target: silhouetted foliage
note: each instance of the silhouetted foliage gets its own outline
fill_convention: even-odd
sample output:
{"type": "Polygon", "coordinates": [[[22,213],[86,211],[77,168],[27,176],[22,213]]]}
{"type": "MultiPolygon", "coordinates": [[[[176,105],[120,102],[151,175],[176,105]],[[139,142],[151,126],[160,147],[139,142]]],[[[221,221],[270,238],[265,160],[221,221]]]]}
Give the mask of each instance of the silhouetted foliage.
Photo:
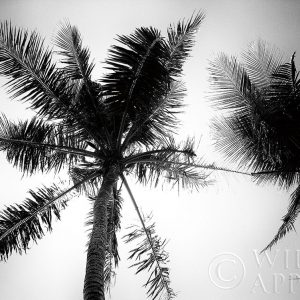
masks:
{"type": "MultiPolygon", "coordinates": [[[[36,113],[36,117],[31,120],[14,123],[2,116],[0,120],[0,150],[6,153],[7,159],[23,173],[31,175],[38,171],[47,172],[51,170],[60,171],[62,167],[67,167],[74,185],[63,190],[56,186],[49,188],[45,187],[36,192],[30,192],[32,199],[28,199],[21,205],[16,205],[6,208],[0,217],[0,258],[5,259],[14,251],[21,252],[27,250],[30,242],[39,240],[46,230],[51,230],[52,215],[60,217],[59,210],[65,208],[69,193],[85,193],[94,205],[88,222],[92,227],[88,247],[84,299],[104,299],[104,285],[108,287],[115,273],[114,269],[119,260],[116,231],[120,228],[121,202],[120,189],[126,173],[136,176],[140,182],[157,184],[162,178],[181,187],[197,188],[205,184],[208,175],[197,171],[199,167],[212,170],[217,168],[213,165],[205,165],[195,159],[194,143],[190,138],[180,144],[174,141],[173,134],[178,124],[176,114],[182,110],[185,88],[181,80],[183,64],[192,49],[195,34],[204,17],[202,12],[185,21],[180,21],[177,25],[168,27],[166,38],[154,27],[143,27],[126,36],[120,35],[117,39],[118,44],[111,47],[106,64],[107,74],[98,80],[91,78],[94,65],[90,58],[90,51],[83,45],[80,33],[75,26],[66,23],[62,25],[55,41],[55,52],[44,46],[43,40],[38,33],[16,28],[6,21],[0,25],[0,75],[8,79],[7,84],[9,95],[20,101],[27,102],[36,113]],[[54,52],[60,59],[57,64],[53,58],[54,52]]],[[[165,244],[154,233],[154,227],[151,227],[151,235],[146,235],[145,245],[152,245],[151,263],[154,269],[150,276],[148,293],[153,299],[163,294],[167,287],[167,299],[174,297],[169,285],[169,270],[165,267],[157,272],[161,258],[167,257],[163,248],[165,244]]],[[[139,265],[139,271],[146,268],[139,265]]]]}
{"type": "Polygon", "coordinates": [[[275,237],[264,250],[270,248],[281,238],[292,229],[300,208],[299,186],[300,182],[299,170],[300,166],[300,79],[295,64],[295,52],[288,63],[283,62],[282,56],[277,49],[268,47],[264,42],[260,41],[253,45],[242,55],[242,63],[238,63],[236,58],[220,54],[215,60],[210,63],[211,80],[213,91],[212,99],[217,107],[225,110],[226,117],[215,121],[213,127],[217,149],[223,152],[230,161],[238,161],[239,165],[251,169],[255,178],[259,182],[270,182],[277,183],[287,189],[296,183],[297,187],[291,198],[291,203],[287,213],[283,219],[283,223],[275,237]]]}

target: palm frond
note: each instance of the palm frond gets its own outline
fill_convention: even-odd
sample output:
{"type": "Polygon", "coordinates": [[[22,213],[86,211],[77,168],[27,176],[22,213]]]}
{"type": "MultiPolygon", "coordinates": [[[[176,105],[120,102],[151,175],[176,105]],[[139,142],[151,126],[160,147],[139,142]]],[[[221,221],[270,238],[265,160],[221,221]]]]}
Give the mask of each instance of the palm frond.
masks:
{"type": "Polygon", "coordinates": [[[154,146],[158,138],[159,139],[163,139],[168,131],[170,133],[180,124],[176,116],[181,110],[182,106],[182,100],[185,95],[185,88],[182,82],[176,81],[172,81],[166,92],[157,103],[153,103],[153,105],[146,108],[139,114],[137,119],[132,124],[123,142],[122,147],[124,149],[129,146],[134,146],[135,143],[147,146],[154,146]]]}
{"type": "MultiPolygon", "coordinates": [[[[84,110],[85,114],[83,119],[82,114],[82,106],[74,105],[74,97],[73,88],[75,83],[70,84],[70,77],[56,67],[52,60],[52,53],[49,49],[44,49],[43,41],[36,32],[30,34],[26,31],[14,27],[7,22],[0,24],[0,74],[8,78],[8,83],[9,91],[13,96],[25,101],[30,102],[32,108],[38,111],[40,115],[55,119],[71,119],[72,124],[76,125],[78,122],[83,131],[88,131],[89,138],[95,138],[87,121],[87,114],[91,118],[95,113],[95,106],[87,112],[84,110]]],[[[94,83],[89,83],[90,91],[95,98],[98,93],[98,85],[94,83]]],[[[78,94],[81,99],[87,99],[83,95],[87,93],[85,84],[78,94]]],[[[87,74],[90,70],[88,67],[87,74]]],[[[78,41],[78,48],[80,45],[78,41]]]]}
{"type": "Polygon", "coordinates": [[[170,286],[169,269],[166,265],[168,261],[168,254],[164,249],[166,242],[161,240],[155,233],[154,229],[155,225],[153,224],[147,227],[145,223],[145,219],[142,215],[137,205],[136,201],[125,177],[123,173],[121,176],[122,180],[134,206],[136,212],[141,223],[141,227],[136,229],[127,235],[125,237],[127,243],[138,238],[145,237],[139,244],[137,248],[131,251],[131,258],[139,261],[132,266],[138,266],[137,273],[148,268],[148,272],[151,270],[150,276],[145,285],[148,289],[147,293],[153,300],[159,296],[160,298],[164,296],[168,299],[173,299],[176,295],[170,286]],[[147,256],[141,261],[142,255],[147,256]]]}
{"type": "Polygon", "coordinates": [[[271,248],[276,244],[277,244],[279,240],[283,238],[287,233],[293,230],[295,230],[294,225],[294,223],[300,211],[300,186],[298,186],[291,196],[290,199],[290,203],[287,214],[282,219],[283,223],[280,227],[277,233],[270,243],[261,251],[263,252],[271,248]]]}
{"type": "Polygon", "coordinates": [[[140,147],[139,149],[133,148],[130,152],[130,154],[123,159],[123,163],[128,165],[136,163],[141,159],[153,158],[153,155],[159,156],[161,160],[170,158],[171,155],[180,155],[188,159],[192,159],[196,156],[195,149],[195,140],[192,138],[188,138],[180,143],[175,142],[175,139],[171,136],[165,134],[165,136],[161,138],[156,140],[154,147],[144,148],[140,147]]]}
{"type": "Polygon", "coordinates": [[[127,146],[130,139],[141,137],[143,134],[138,134],[143,126],[143,132],[147,131],[145,140],[150,144],[156,134],[160,134],[169,127],[175,124],[174,117],[175,111],[182,106],[181,101],[183,93],[182,85],[176,82],[174,76],[178,76],[181,72],[183,63],[190,51],[193,44],[193,37],[203,19],[204,15],[200,13],[186,21],[179,22],[176,28],[170,27],[168,31],[169,41],[165,42],[158,31],[151,27],[137,29],[134,34],[127,36],[119,36],[118,41],[123,45],[119,46],[113,46],[110,51],[110,56],[107,62],[107,67],[110,71],[103,80],[104,84],[103,88],[106,99],[105,101],[109,106],[116,123],[115,128],[119,129],[117,138],[118,148],[121,144],[124,137],[125,141],[123,148],[127,146]],[[127,140],[123,135],[127,132],[127,140]]]}
{"type": "Polygon", "coordinates": [[[175,116],[177,112],[179,112],[182,106],[182,100],[184,95],[185,89],[182,82],[175,80],[172,76],[178,77],[182,71],[182,66],[185,60],[188,56],[194,43],[193,39],[204,17],[204,13],[199,13],[194,17],[193,15],[186,23],[184,20],[178,23],[176,27],[170,25],[168,32],[168,40],[165,45],[165,51],[169,53],[160,59],[165,60],[163,64],[168,69],[169,84],[164,87],[162,86],[164,92],[157,95],[157,100],[149,102],[139,113],[128,133],[123,144],[123,148],[127,146],[130,140],[131,143],[138,142],[151,145],[157,136],[163,136],[165,132],[173,129],[178,125],[178,121],[175,116]]]}
{"type": "Polygon", "coordinates": [[[82,46],[82,39],[80,34],[78,30],[75,26],[72,26],[69,22],[65,22],[61,27],[59,31],[55,40],[55,45],[61,49],[58,53],[64,58],[60,61],[63,65],[63,72],[72,79],[75,80],[82,79],[87,86],[89,85],[92,69],[93,71],[94,64],[89,62],[90,58],[90,53],[89,49],[82,46]]]}
{"type": "Polygon", "coordinates": [[[136,274],[146,270],[150,275],[147,281],[144,285],[147,289],[147,296],[154,300],[158,297],[160,299],[174,299],[176,295],[172,288],[170,286],[170,277],[169,279],[170,271],[168,266],[169,259],[169,255],[166,251],[165,248],[167,241],[162,239],[157,235],[154,222],[146,226],[146,223],[150,223],[152,217],[143,218],[143,221],[146,227],[134,225],[128,228],[131,231],[123,237],[126,243],[130,243],[134,242],[137,243],[137,247],[130,251],[129,259],[134,260],[136,262],[130,266],[137,268],[136,274]]]}
{"type": "Polygon", "coordinates": [[[295,103],[299,100],[300,86],[299,78],[299,73],[296,68],[294,58],[295,60],[295,52],[292,57],[290,62],[279,65],[270,76],[271,81],[269,91],[269,95],[274,105],[279,104],[282,111],[284,109],[286,113],[292,114],[296,112],[294,111],[297,107],[297,103],[295,103]]]}
{"type": "MultiPolygon", "coordinates": [[[[68,92],[73,101],[67,106],[68,113],[63,116],[62,122],[66,127],[70,127],[80,136],[85,140],[94,141],[101,146],[106,147],[104,146],[111,143],[111,136],[110,132],[113,131],[113,125],[103,101],[102,87],[99,83],[90,80],[85,84],[83,80],[71,80],[68,76],[66,79],[68,83],[68,92]]],[[[63,77],[66,77],[65,73],[63,77]]]]}
{"type": "Polygon", "coordinates": [[[49,188],[44,187],[35,192],[31,190],[29,193],[30,197],[26,199],[24,203],[20,205],[13,205],[5,209],[0,215],[0,259],[5,260],[15,251],[21,254],[28,249],[31,241],[36,242],[44,236],[46,231],[52,231],[52,221],[54,216],[58,219],[60,219],[60,211],[65,208],[69,199],[65,192],[60,189],[57,185],[54,185],[49,188]]]}
{"type": "Polygon", "coordinates": [[[255,43],[251,44],[247,51],[242,54],[243,64],[247,71],[252,83],[260,89],[264,88],[268,88],[271,82],[271,76],[282,63],[282,55],[278,49],[269,45],[265,41],[260,40],[255,43]]]}
{"type": "Polygon", "coordinates": [[[198,190],[202,187],[206,186],[212,182],[208,180],[209,175],[203,172],[199,172],[196,167],[191,164],[183,164],[179,161],[174,160],[166,161],[160,161],[156,159],[148,160],[141,160],[141,162],[137,163],[136,171],[136,175],[139,181],[145,184],[154,184],[156,187],[159,183],[163,184],[166,182],[172,184],[172,187],[178,186],[177,187],[179,191],[180,188],[193,190],[194,189],[198,190]]]}
{"type": "Polygon", "coordinates": [[[109,106],[112,113],[119,117],[114,120],[117,122],[116,126],[119,130],[118,135],[118,142],[120,146],[122,133],[126,130],[128,122],[136,119],[139,114],[146,108],[155,104],[167,88],[169,83],[168,72],[163,63],[164,57],[168,54],[166,50],[160,33],[154,28],[146,28],[142,27],[129,36],[119,36],[118,41],[123,45],[119,46],[113,46],[110,51],[110,56],[107,62],[107,67],[110,71],[103,80],[104,85],[103,88],[106,98],[106,102],[109,106]]]}
{"type": "Polygon", "coordinates": [[[181,75],[182,71],[182,66],[186,59],[189,55],[194,44],[194,37],[200,25],[204,19],[205,15],[203,12],[199,12],[194,16],[193,16],[187,21],[183,20],[178,22],[177,25],[170,25],[167,32],[168,36],[167,42],[169,50],[169,58],[167,62],[167,66],[172,76],[177,76],[181,75]]]}
{"type": "Polygon", "coordinates": [[[100,84],[92,81],[91,78],[91,74],[95,64],[90,63],[90,52],[88,48],[84,47],[83,48],[81,35],[76,27],[71,25],[69,22],[65,22],[61,27],[56,39],[55,43],[61,50],[57,52],[64,58],[60,62],[64,65],[61,69],[67,77],[71,79],[73,87],[77,90],[75,98],[73,102],[73,107],[77,112],[76,118],[78,114],[83,115],[83,119],[86,121],[88,119],[90,123],[94,122],[93,127],[97,127],[97,129],[103,127],[103,112],[104,108],[101,104],[101,88],[100,84]]]}
{"type": "Polygon", "coordinates": [[[248,110],[250,106],[258,102],[259,96],[256,89],[252,84],[246,71],[241,64],[238,63],[235,57],[228,58],[225,54],[221,54],[213,61],[211,61],[209,67],[212,91],[211,98],[214,104],[219,108],[231,110],[237,113],[241,112],[242,113],[248,110]]]}
{"type": "Polygon", "coordinates": [[[72,164],[76,162],[78,157],[87,156],[93,156],[92,152],[85,150],[86,146],[85,142],[78,140],[74,134],[70,133],[66,134],[62,127],[52,124],[46,123],[39,119],[33,118],[27,121],[11,122],[3,115],[0,118],[0,151],[6,151],[7,160],[20,169],[24,173],[31,174],[38,170],[41,171],[48,171],[52,169],[59,171],[64,163],[72,164]]]}
{"type": "Polygon", "coordinates": [[[27,198],[24,203],[20,205],[16,204],[6,208],[0,215],[0,259],[7,259],[10,254],[14,251],[18,252],[21,254],[27,250],[31,241],[36,242],[44,236],[44,230],[52,231],[52,219],[53,213],[59,220],[60,216],[60,210],[64,208],[71,197],[79,186],[90,180],[100,175],[96,172],[64,190],[54,184],[50,188],[44,187],[35,192],[31,190],[30,193],[31,198],[27,198]]]}
{"type": "MultiPolygon", "coordinates": [[[[208,175],[197,171],[198,168],[195,159],[194,139],[188,139],[182,143],[176,144],[174,140],[169,138],[161,141],[161,146],[148,151],[146,151],[130,155],[123,160],[129,171],[135,164],[135,174],[140,182],[147,184],[154,184],[155,187],[160,183],[167,182],[182,188],[194,188],[198,189],[202,186],[206,186],[209,182],[207,179],[208,175]]],[[[200,160],[198,163],[201,164],[200,160]]]]}
{"type": "Polygon", "coordinates": [[[238,118],[234,116],[223,119],[215,119],[212,123],[211,127],[214,133],[214,137],[216,149],[226,155],[226,159],[232,162],[237,162],[239,166],[253,165],[255,160],[256,152],[256,146],[254,140],[257,136],[253,129],[252,124],[252,120],[248,118],[248,115],[244,115],[244,118],[238,118]]]}
{"type": "Polygon", "coordinates": [[[19,98],[24,101],[30,102],[32,108],[39,111],[41,115],[53,117],[63,115],[66,111],[62,111],[65,105],[69,104],[70,100],[66,92],[66,84],[61,75],[56,69],[55,65],[52,61],[52,54],[50,50],[44,48],[43,41],[39,35],[35,32],[30,33],[27,31],[14,27],[8,22],[0,23],[0,75],[7,77],[9,81],[7,84],[10,92],[14,98],[19,98]]]}
{"type": "Polygon", "coordinates": [[[225,154],[225,159],[236,164],[240,167],[253,170],[255,180],[259,183],[270,181],[283,187],[288,187],[294,184],[300,178],[298,173],[299,165],[297,158],[297,153],[287,145],[291,144],[287,135],[279,135],[277,130],[263,119],[261,120],[250,115],[246,115],[238,117],[233,115],[223,119],[214,120],[212,127],[214,134],[215,145],[217,150],[225,154]]]}

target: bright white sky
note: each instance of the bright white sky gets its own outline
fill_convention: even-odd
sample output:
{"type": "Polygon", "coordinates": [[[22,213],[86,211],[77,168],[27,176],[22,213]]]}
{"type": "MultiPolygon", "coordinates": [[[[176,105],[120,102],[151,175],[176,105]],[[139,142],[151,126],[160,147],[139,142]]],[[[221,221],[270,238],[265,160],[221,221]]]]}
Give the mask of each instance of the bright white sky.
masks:
{"type": "MultiPolygon", "coordinates": [[[[288,277],[290,273],[300,273],[295,257],[299,248],[299,237],[294,233],[289,234],[269,255],[277,258],[272,268],[265,259],[261,267],[257,265],[253,250],[262,249],[271,239],[280,225],[280,219],[286,212],[289,194],[271,186],[258,187],[244,176],[220,174],[215,184],[196,193],[181,192],[178,198],[177,191],[147,189],[131,181],[133,191],[144,212],[153,211],[159,233],[170,240],[167,248],[170,253],[172,285],[175,291],[179,291],[178,300],[284,299],[298,299],[300,294],[300,282],[294,281],[295,295],[289,291],[290,281],[288,277]],[[210,280],[208,271],[210,263],[217,254],[231,251],[243,260],[246,271],[245,278],[237,288],[228,290],[218,288],[210,280]],[[273,291],[277,283],[277,294],[273,291]],[[285,258],[290,265],[286,266],[285,258]],[[290,256],[286,257],[287,249],[290,256]]],[[[185,79],[188,90],[186,113],[182,117],[181,135],[202,136],[202,143],[198,150],[211,161],[215,160],[222,164],[222,159],[213,151],[208,125],[213,113],[205,96],[208,90],[207,71],[208,60],[220,51],[233,55],[239,55],[251,42],[261,38],[275,45],[290,57],[294,51],[300,50],[300,2],[295,0],[225,0],[145,1],[141,0],[87,1],[30,0],[24,1],[2,0],[0,6],[0,20],[10,19],[15,25],[38,30],[50,42],[58,27],[59,22],[67,18],[81,30],[85,45],[89,46],[96,63],[95,77],[100,76],[107,51],[117,34],[129,34],[138,26],[151,26],[161,29],[163,33],[170,22],[177,22],[181,17],[189,18],[194,11],[201,9],[206,11],[206,18],[198,33],[193,53],[185,67],[185,79]]],[[[83,226],[89,207],[87,199],[81,198],[72,201],[62,216],[62,221],[55,224],[53,233],[48,235],[23,256],[13,255],[7,263],[0,263],[0,294],[2,300],[82,300],[82,293],[85,263],[86,227],[83,226]]],[[[18,171],[9,166],[1,154],[1,192],[0,207],[24,200],[28,189],[50,181],[49,177],[22,178],[18,171]]],[[[135,276],[126,259],[128,247],[123,245],[120,239],[121,261],[116,283],[111,292],[111,299],[146,300],[145,290],[141,287],[145,278],[141,276],[135,276]]],[[[0,88],[0,110],[12,118],[23,118],[31,114],[19,104],[8,100],[5,90],[0,88]]],[[[137,220],[130,202],[124,190],[123,228],[137,220]]],[[[231,280],[235,274],[235,265],[227,262],[220,271],[225,280],[231,280]]]]}

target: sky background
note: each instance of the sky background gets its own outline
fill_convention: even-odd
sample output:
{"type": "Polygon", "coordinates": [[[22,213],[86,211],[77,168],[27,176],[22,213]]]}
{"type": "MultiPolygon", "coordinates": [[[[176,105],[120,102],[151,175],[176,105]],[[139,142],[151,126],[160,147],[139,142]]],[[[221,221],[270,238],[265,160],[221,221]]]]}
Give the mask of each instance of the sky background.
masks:
{"type": "MultiPolygon", "coordinates": [[[[177,300],[221,300],[243,299],[247,300],[298,299],[300,294],[300,281],[289,281],[289,273],[300,273],[299,236],[292,232],[269,253],[274,262],[271,266],[263,255],[258,257],[264,261],[260,265],[255,256],[255,249],[261,250],[271,240],[281,223],[281,219],[287,209],[289,192],[270,185],[256,186],[247,176],[220,174],[215,175],[217,180],[213,185],[193,193],[183,191],[179,193],[166,187],[155,189],[141,186],[131,179],[130,183],[139,205],[145,213],[153,212],[158,233],[169,240],[167,247],[170,257],[172,287],[179,292],[177,300]],[[243,280],[233,289],[222,289],[214,285],[209,275],[209,266],[215,266],[220,253],[229,253],[238,256],[243,263],[245,272],[243,280]],[[295,294],[291,293],[291,283],[294,290],[295,294]]],[[[108,47],[112,45],[117,34],[130,34],[138,26],[153,26],[165,33],[168,25],[182,18],[189,18],[194,11],[204,10],[206,17],[197,35],[194,50],[184,69],[187,92],[185,113],[181,116],[182,126],[179,132],[179,137],[194,136],[201,139],[199,154],[204,155],[209,162],[215,161],[221,166],[224,162],[222,156],[214,151],[209,126],[210,120],[216,113],[211,107],[207,95],[209,91],[207,66],[209,59],[213,59],[220,51],[237,56],[252,42],[260,38],[279,48],[289,59],[293,52],[300,50],[300,1],[284,0],[230,0],[140,1],[112,0],[84,1],[0,0],[0,20],[10,20],[17,26],[39,31],[49,45],[60,24],[66,17],[73,24],[77,25],[96,63],[94,78],[101,78],[108,47]]],[[[0,298],[4,300],[81,300],[85,268],[87,233],[84,223],[91,204],[84,198],[74,198],[62,215],[62,222],[55,222],[53,232],[45,236],[37,245],[33,245],[26,255],[12,255],[6,263],[0,262],[0,298]]],[[[21,202],[29,189],[52,182],[52,176],[22,177],[20,173],[9,165],[1,153],[0,160],[0,172],[1,186],[0,209],[7,205],[21,202]]],[[[146,299],[145,290],[142,285],[146,277],[134,274],[134,270],[128,268],[128,247],[120,241],[121,261],[115,286],[111,289],[111,299],[124,299],[139,300],[146,299]]],[[[26,106],[9,99],[4,88],[0,87],[0,110],[13,120],[33,116],[26,106]]],[[[220,271],[224,282],[241,278],[240,266],[223,259],[220,271]]],[[[137,220],[134,210],[125,190],[122,224],[123,229],[137,220]]],[[[299,57],[296,55],[296,63],[299,69],[299,57]]],[[[226,258],[233,258],[228,254],[224,254],[226,258]]],[[[295,228],[300,228],[298,221],[295,228]]],[[[120,237],[127,231],[123,230],[120,237]]]]}

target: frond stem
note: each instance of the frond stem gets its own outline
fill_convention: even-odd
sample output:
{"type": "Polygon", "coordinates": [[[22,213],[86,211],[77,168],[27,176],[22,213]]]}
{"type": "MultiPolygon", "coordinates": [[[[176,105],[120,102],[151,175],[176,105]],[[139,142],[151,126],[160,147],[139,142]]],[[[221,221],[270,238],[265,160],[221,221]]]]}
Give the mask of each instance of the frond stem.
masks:
{"type": "Polygon", "coordinates": [[[142,159],[140,160],[136,160],[130,161],[130,164],[144,163],[155,164],[159,163],[160,164],[171,164],[176,165],[187,166],[192,167],[205,169],[213,171],[222,171],[232,173],[240,174],[249,176],[253,175],[250,173],[239,171],[233,170],[226,168],[216,166],[213,164],[200,164],[190,163],[171,161],[162,160],[152,159],[142,159]]]}
{"type": "Polygon", "coordinates": [[[285,173],[299,173],[300,171],[300,170],[271,170],[273,171],[269,171],[253,172],[250,174],[253,176],[257,175],[270,174],[275,174],[284,172],[285,173]]]}
{"type": "Polygon", "coordinates": [[[0,141],[8,142],[10,143],[23,144],[35,146],[39,148],[46,147],[46,148],[50,148],[62,153],[75,154],[79,155],[92,157],[99,158],[99,156],[94,153],[94,152],[86,150],[83,150],[66,146],[60,146],[51,144],[43,143],[36,142],[23,140],[13,139],[8,138],[0,137],[0,141]]]}
{"type": "Polygon", "coordinates": [[[136,83],[138,79],[143,67],[146,60],[150,54],[151,51],[155,44],[163,38],[159,37],[152,42],[150,46],[147,50],[142,60],[139,65],[135,75],[135,77],[131,85],[128,96],[125,110],[123,114],[117,139],[117,147],[118,151],[120,149],[122,136],[125,124],[125,121],[129,105],[129,102],[131,99],[133,91],[136,85],[136,83]]]}
{"type": "Polygon", "coordinates": [[[25,63],[24,63],[22,59],[17,53],[14,49],[12,49],[6,45],[6,43],[1,40],[0,39],[0,43],[1,47],[6,49],[6,50],[12,58],[16,60],[21,66],[29,72],[33,79],[35,79],[43,88],[47,93],[49,95],[57,101],[60,102],[61,100],[50,88],[34,70],[29,66],[25,63]]]}
{"type": "Polygon", "coordinates": [[[127,164],[132,162],[134,163],[141,158],[146,157],[153,154],[162,153],[180,153],[184,154],[187,152],[183,150],[171,149],[159,149],[161,150],[156,150],[148,151],[134,155],[130,156],[125,158],[122,162],[127,164]]]}

